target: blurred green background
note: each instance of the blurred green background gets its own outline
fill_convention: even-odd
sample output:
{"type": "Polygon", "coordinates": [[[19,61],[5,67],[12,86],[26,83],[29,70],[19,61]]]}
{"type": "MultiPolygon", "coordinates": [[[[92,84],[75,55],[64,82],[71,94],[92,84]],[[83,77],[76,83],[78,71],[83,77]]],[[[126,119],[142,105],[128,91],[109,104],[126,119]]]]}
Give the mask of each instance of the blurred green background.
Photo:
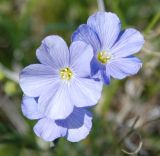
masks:
{"type": "Polygon", "coordinates": [[[133,27],[141,31],[145,37],[145,44],[142,50],[138,55],[142,60],[144,64],[142,69],[136,76],[130,77],[124,80],[113,80],[110,86],[104,87],[103,94],[101,99],[98,104],[93,110],[94,115],[92,131],[86,139],[78,143],[71,143],[62,138],[53,149],[52,144],[47,143],[35,136],[32,129],[36,121],[31,121],[25,118],[21,112],[21,102],[22,92],[19,87],[18,82],[19,71],[25,66],[37,62],[35,55],[36,48],[41,44],[41,40],[46,36],[50,34],[56,34],[61,35],[70,45],[70,38],[72,33],[80,24],[85,23],[89,15],[97,11],[98,7],[96,0],[0,0],[0,156],[50,156],[54,155],[59,156],[123,156],[127,155],[122,150],[133,152],[137,149],[140,142],[144,143],[138,153],[133,155],[142,156],[160,156],[160,0],[104,0],[106,10],[114,12],[119,16],[122,21],[123,29],[129,27],[133,27]],[[133,131],[132,136],[123,137],[131,131],[133,131]],[[136,117],[137,121],[135,122],[136,117]]]}

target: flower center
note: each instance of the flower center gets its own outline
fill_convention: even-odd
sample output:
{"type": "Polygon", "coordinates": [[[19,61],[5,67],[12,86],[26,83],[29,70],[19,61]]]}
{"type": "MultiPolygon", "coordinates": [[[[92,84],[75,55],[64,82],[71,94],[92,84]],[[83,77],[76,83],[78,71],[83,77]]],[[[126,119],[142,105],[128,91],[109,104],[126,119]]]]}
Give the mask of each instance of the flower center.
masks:
{"type": "Polygon", "coordinates": [[[106,64],[111,58],[111,56],[107,55],[107,52],[105,51],[100,51],[99,53],[98,51],[97,57],[98,61],[103,64],[106,64]]]}
{"type": "Polygon", "coordinates": [[[60,76],[62,80],[70,80],[72,78],[73,74],[71,70],[69,70],[71,69],[67,67],[60,70],[60,76]]]}

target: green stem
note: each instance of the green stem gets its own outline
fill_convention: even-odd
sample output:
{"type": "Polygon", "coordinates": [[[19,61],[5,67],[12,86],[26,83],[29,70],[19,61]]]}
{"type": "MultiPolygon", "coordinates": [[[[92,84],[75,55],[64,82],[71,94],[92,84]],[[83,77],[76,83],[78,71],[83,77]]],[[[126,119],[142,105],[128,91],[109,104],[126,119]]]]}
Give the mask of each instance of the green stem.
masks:
{"type": "Polygon", "coordinates": [[[102,0],[97,0],[98,6],[98,10],[101,11],[105,11],[104,1],[102,0]]]}
{"type": "Polygon", "coordinates": [[[145,31],[145,33],[148,33],[152,28],[153,30],[153,28],[160,19],[160,12],[157,12],[157,13],[153,18],[149,25],[147,27],[145,31]]]}

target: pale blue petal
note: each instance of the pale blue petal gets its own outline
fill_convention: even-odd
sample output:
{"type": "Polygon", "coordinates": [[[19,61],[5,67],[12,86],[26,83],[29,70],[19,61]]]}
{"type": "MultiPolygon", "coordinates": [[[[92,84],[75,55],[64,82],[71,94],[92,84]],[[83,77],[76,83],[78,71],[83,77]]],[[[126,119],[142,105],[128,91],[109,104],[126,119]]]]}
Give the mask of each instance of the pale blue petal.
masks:
{"type": "Polygon", "coordinates": [[[33,119],[39,119],[44,117],[44,115],[38,111],[38,104],[35,98],[26,96],[23,96],[22,105],[22,111],[24,115],[25,116],[30,119],[32,120],[33,119]]]}
{"type": "Polygon", "coordinates": [[[90,76],[91,72],[90,63],[93,57],[93,51],[92,47],[88,44],[85,43],[81,41],[76,41],[72,43],[70,47],[70,67],[73,69],[75,76],[82,77],[86,77],[90,76]]]}
{"type": "Polygon", "coordinates": [[[101,46],[100,40],[99,39],[96,33],[96,32],[93,31],[92,28],[90,28],[87,24],[83,24],[79,26],[77,30],[73,33],[72,37],[72,41],[83,41],[87,43],[87,44],[91,44],[93,48],[94,52],[96,52],[100,50],[101,46]]]}
{"type": "Polygon", "coordinates": [[[101,80],[104,84],[108,85],[110,82],[110,77],[106,71],[105,65],[102,65],[102,64],[98,62],[98,60],[94,57],[91,62],[91,72],[92,78],[95,78],[101,80]]]}
{"type": "Polygon", "coordinates": [[[46,37],[42,42],[42,44],[41,46],[37,51],[36,53],[37,57],[42,64],[45,64],[50,65],[56,69],[62,68],[69,65],[69,51],[66,43],[61,37],[54,35],[46,37]]]}
{"type": "Polygon", "coordinates": [[[142,67],[142,63],[138,58],[134,57],[128,57],[126,58],[119,58],[111,61],[106,67],[106,68],[109,72],[110,75],[114,78],[118,79],[122,79],[126,77],[126,76],[130,76],[136,74],[137,74],[137,73],[140,69],[142,67]]]}
{"type": "Polygon", "coordinates": [[[51,57],[49,48],[47,46],[44,41],[43,41],[39,48],[36,50],[36,54],[37,58],[40,62],[41,63],[45,65],[48,65],[53,67],[54,68],[55,67],[53,62],[52,57],[51,57]]]}
{"type": "Polygon", "coordinates": [[[91,65],[90,63],[91,69],[91,76],[93,76],[98,73],[98,72],[100,68],[100,64],[94,56],[92,60],[91,61],[91,65]]]}
{"type": "Polygon", "coordinates": [[[71,102],[70,95],[71,95],[70,90],[68,87],[68,86],[67,82],[64,82],[59,85],[58,83],[56,86],[52,87],[46,91],[44,91],[42,95],[40,97],[38,101],[38,102],[40,105],[39,110],[40,108],[40,112],[44,112],[47,117],[53,119],[64,119],[73,111],[74,103],[71,102]]]}
{"type": "Polygon", "coordinates": [[[35,126],[34,127],[34,131],[36,134],[38,136],[46,141],[53,141],[58,138],[60,137],[64,137],[66,135],[67,129],[63,127],[57,125],[54,120],[52,120],[48,118],[44,118],[40,120],[39,120],[35,126]]]}
{"type": "Polygon", "coordinates": [[[102,81],[102,77],[101,70],[99,70],[96,74],[91,77],[93,79],[96,81],[102,81]]]}
{"type": "Polygon", "coordinates": [[[98,62],[96,58],[94,58],[93,60],[92,58],[91,65],[91,72],[92,78],[100,80],[105,84],[108,85],[110,82],[110,77],[106,71],[105,65],[102,65],[102,64],[98,62]]]}
{"type": "Polygon", "coordinates": [[[101,71],[101,78],[103,82],[105,85],[109,85],[110,83],[110,75],[108,75],[108,73],[106,69],[104,68],[105,69],[101,69],[100,73],[101,71]]]}
{"type": "Polygon", "coordinates": [[[86,114],[85,113],[83,124],[81,127],[73,129],[68,129],[67,141],[68,140],[72,142],[76,142],[81,141],[81,140],[86,138],[88,135],[92,127],[92,117],[91,117],[86,114]]]}
{"type": "Polygon", "coordinates": [[[141,36],[140,32],[135,29],[129,28],[131,29],[126,29],[125,31],[121,32],[121,33],[118,40],[114,45],[111,50],[111,52],[113,55],[113,56],[117,58],[122,57],[126,57],[136,53],[141,49],[144,43],[144,39],[142,35],[141,36]]]}
{"type": "Polygon", "coordinates": [[[76,78],[78,79],[74,79],[70,86],[71,95],[71,99],[73,104],[78,107],[82,107],[91,106],[95,105],[98,101],[101,95],[102,87],[102,82],[93,80],[94,79],[80,78],[76,78]]]}
{"type": "Polygon", "coordinates": [[[108,50],[112,47],[118,36],[120,32],[121,26],[120,20],[119,19],[116,14],[109,12],[98,12],[91,16],[90,16],[87,22],[87,23],[97,34],[101,42],[102,46],[102,50],[108,50]]]}
{"type": "Polygon", "coordinates": [[[20,85],[23,91],[27,96],[34,97],[39,97],[43,89],[44,90],[49,86],[54,84],[54,80],[55,81],[60,78],[59,77],[58,72],[53,69],[49,66],[44,65],[40,64],[32,64],[34,65],[30,65],[23,69],[21,73],[20,74],[20,85]]]}
{"type": "Polygon", "coordinates": [[[66,137],[68,138],[66,139],[72,142],[77,142],[85,138],[86,138],[86,137],[89,133],[91,129],[92,125],[92,116],[90,112],[85,108],[80,108],[74,107],[74,109],[72,113],[71,113],[69,117],[68,117],[64,120],[58,120],[56,121],[57,125],[61,126],[68,129],[68,132],[66,137]]]}

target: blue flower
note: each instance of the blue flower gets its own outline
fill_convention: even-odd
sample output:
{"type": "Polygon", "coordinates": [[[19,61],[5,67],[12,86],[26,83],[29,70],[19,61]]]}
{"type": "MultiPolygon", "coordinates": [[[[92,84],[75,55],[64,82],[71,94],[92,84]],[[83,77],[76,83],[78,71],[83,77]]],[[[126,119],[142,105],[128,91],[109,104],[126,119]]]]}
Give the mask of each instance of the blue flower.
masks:
{"type": "Polygon", "coordinates": [[[38,119],[39,120],[34,127],[34,131],[36,134],[36,135],[40,137],[46,141],[53,141],[58,138],[63,137],[67,138],[67,140],[73,142],[77,142],[85,138],[89,133],[91,129],[92,125],[92,116],[90,112],[85,108],[80,108],[74,107],[74,109],[72,113],[65,119],[59,120],[54,120],[47,117],[42,113],[38,111],[38,98],[34,98],[26,96],[23,97],[22,106],[22,111],[24,115],[28,118],[32,120],[38,119]]]}
{"type": "Polygon", "coordinates": [[[37,49],[36,53],[37,57],[41,64],[34,64],[30,65],[23,69],[20,75],[20,85],[25,95],[32,97],[39,97],[38,102],[38,112],[45,114],[46,118],[55,119],[64,119],[68,116],[73,112],[74,106],[79,107],[83,107],[95,105],[99,99],[101,95],[102,83],[90,78],[90,62],[93,56],[93,51],[91,46],[81,41],[73,42],[68,50],[68,48],[64,40],[58,36],[53,35],[45,38],[42,42],[41,46],[37,49]]]}
{"type": "Polygon", "coordinates": [[[142,48],[142,47],[144,43],[144,40],[142,35],[136,30],[131,28],[121,31],[121,24],[119,19],[116,15],[116,14],[108,12],[98,12],[91,16],[90,16],[86,24],[81,25],[73,34],[72,39],[72,41],[83,41],[93,46],[94,52],[94,56],[91,62],[91,72],[92,76],[101,78],[105,84],[109,84],[111,76],[112,77],[118,79],[122,79],[128,76],[136,74],[138,72],[142,65],[141,61],[137,58],[132,55],[136,53],[142,48]]]}

